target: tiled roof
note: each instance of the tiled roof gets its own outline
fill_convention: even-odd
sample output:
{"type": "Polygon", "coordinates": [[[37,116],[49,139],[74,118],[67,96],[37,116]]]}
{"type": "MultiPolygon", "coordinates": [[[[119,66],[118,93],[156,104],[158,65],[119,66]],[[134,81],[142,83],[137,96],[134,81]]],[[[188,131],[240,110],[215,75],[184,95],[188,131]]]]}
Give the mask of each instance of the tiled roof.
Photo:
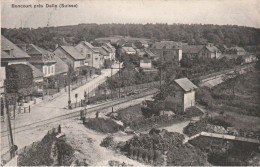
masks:
{"type": "Polygon", "coordinates": [[[88,42],[84,41],[83,41],[83,43],[87,46],[91,48],[95,47],[88,42]]]}
{"type": "Polygon", "coordinates": [[[99,47],[93,47],[92,50],[97,53],[99,52],[99,47]]]}
{"type": "Polygon", "coordinates": [[[102,47],[99,47],[99,52],[101,55],[108,56],[108,52],[102,47]]]}
{"type": "Polygon", "coordinates": [[[9,59],[26,58],[30,58],[30,56],[25,52],[21,49],[6,38],[2,35],[1,36],[1,59],[9,59]],[[11,55],[8,53],[11,49],[12,50],[12,54],[11,55]]]}
{"type": "Polygon", "coordinates": [[[159,57],[154,54],[154,53],[147,49],[145,49],[145,52],[151,57],[159,57]]]}
{"type": "Polygon", "coordinates": [[[55,74],[60,74],[64,73],[68,71],[68,65],[63,61],[56,55],[54,55],[54,58],[56,62],[55,67],[55,74]]]}
{"type": "Polygon", "coordinates": [[[111,53],[112,52],[111,49],[110,49],[106,46],[102,46],[103,49],[107,52],[111,53]]]}
{"type": "Polygon", "coordinates": [[[212,46],[208,45],[206,47],[209,51],[213,53],[220,52],[220,51],[216,46],[210,45],[212,46]]]}
{"type": "Polygon", "coordinates": [[[44,76],[44,74],[37,68],[28,62],[27,61],[27,65],[31,67],[33,72],[33,78],[40,78],[44,76]]]}
{"type": "Polygon", "coordinates": [[[84,57],[72,46],[60,46],[63,50],[69,54],[74,60],[83,60],[86,58],[84,57]]]}
{"type": "Polygon", "coordinates": [[[110,49],[114,48],[110,43],[106,43],[106,44],[110,49]]]}
{"type": "Polygon", "coordinates": [[[202,50],[204,46],[202,45],[186,45],[182,47],[182,52],[183,54],[188,53],[198,53],[202,50]]]}
{"type": "Polygon", "coordinates": [[[47,55],[51,54],[51,52],[37,46],[33,44],[28,44],[30,45],[26,45],[26,52],[29,54],[38,54],[47,55]]]}
{"type": "Polygon", "coordinates": [[[178,84],[185,92],[186,90],[186,92],[197,88],[197,86],[192,83],[188,78],[180,78],[182,79],[177,79],[173,81],[178,84]]]}
{"type": "Polygon", "coordinates": [[[126,52],[135,52],[135,50],[131,47],[122,47],[122,49],[126,52]]]}
{"type": "Polygon", "coordinates": [[[99,53],[99,49],[98,48],[93,46],[93,45],[88,42],[84,41],[82,41],[83,44],[92,50],[92,51],[97,53],[98,51],[99,53]]]}

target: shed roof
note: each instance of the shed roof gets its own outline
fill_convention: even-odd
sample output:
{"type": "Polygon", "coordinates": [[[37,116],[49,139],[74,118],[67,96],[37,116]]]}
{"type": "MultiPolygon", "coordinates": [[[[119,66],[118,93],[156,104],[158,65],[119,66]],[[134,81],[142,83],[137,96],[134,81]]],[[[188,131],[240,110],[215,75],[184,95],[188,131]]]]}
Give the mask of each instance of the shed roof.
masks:
{"type": "Polygon", "coordinates": [[[80,54],[75,48],[76,47],[70,46],[60,46],[63,50],[69,54],[74,60],[83,60],[86,58],[80,54]]]}
{"type": "Polygon", "coordinates": [[[188,78],[180,78],[182,79],[177,79],[173,81],[178,84],[185,92],[186,90],[186,92],[197,88],[197,86],[192,83],[188,78]]]}
{"type": "Polygon", "coordinates": [[[30,58],[30,56],[20,48],[6,38],[2,35],[1,36],[1,59],[9,59],[26,58],[30,58]],[[9,50],[13,50],[12,55],[11,55],[6,51],[11,51],[9,50]]]}

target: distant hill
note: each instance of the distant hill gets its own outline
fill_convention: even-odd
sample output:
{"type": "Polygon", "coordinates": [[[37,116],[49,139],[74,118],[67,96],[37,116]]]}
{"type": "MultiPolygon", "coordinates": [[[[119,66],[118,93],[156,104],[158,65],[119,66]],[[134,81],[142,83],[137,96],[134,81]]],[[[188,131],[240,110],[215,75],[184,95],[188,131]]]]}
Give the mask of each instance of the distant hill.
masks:
{"type": "Polygon", "coordinates": [[[244,47],[252,51],[260,50],[260,29],[256,28],[228,25],[221,25],[181,24],[141,24],[78,24],[80,25],[67,26],[51,27],[32,29],[27,28],[11,29],[2,28],[2,35],[3,35],[16,44],[29,43],[36,44],[46,49],[52,50],[55,48],[55,44],[68,44],[72,45],[77,43],[82,40],[92,41],[96,38],[107,37],[115,35],[136,37],[141,38],[146,38],[156,40],[160,40],[164,39],[176,41],[182,41],[187,42],[190,44],[203,44],[208,42],[213,43],[220,47],[224,45],[228,46],[236,45],[244,47]]]}

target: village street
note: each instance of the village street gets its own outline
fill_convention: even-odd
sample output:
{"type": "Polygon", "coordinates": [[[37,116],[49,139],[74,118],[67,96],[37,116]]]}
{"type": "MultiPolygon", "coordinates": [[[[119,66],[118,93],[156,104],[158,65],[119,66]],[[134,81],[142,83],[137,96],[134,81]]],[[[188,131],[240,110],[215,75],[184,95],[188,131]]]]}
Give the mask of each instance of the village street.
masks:
{"type": "MultiPolygon", "coordinates": [[[[32,106],[31,108],[31,112],[22,113],[17,115],[15,119],[16,120],[11,120],[11,125],[13,130],[14,136],[15,134],[15,127],[19,127],[37,122],[58,116],[66,114],[67,114],[73,111],[66,109],[68,104],[68,92],[65,92],[60,95],[52,100],[43,101],[39,103],[32,106]]],[[[95,78],[88,82],[84,85],[76,89],[71,91],[71,100],[73,104],[76,101],[75,96],[75,94],[78,94],[78,100],[83,99],[84,97],[84,91],[91,91],[98,87],[101,83],[105,82],[106,78],[110,76],[111,76],[111,69],[103,69],[101,75],[95,78]]],[[[6,126],[6,122],[1,122],[1,133],[7,130],[6,126]]],[[[4,138],[1,138],[1,144],[2,146],[8,143],[8,140],[4,140],[4,138]]],[[[117,73],[118,69],[113,69],[112,72],[113,75],[117,73]]],[[[114,64],[113,68],[117,68],[118,64],[114,64]]]]}
{"type": "MultiPolygon", "coordinates": [[[[100,143],[106,135],[89,129],[85,127],[79,117],[69,119],[51,123],[43,126],[38,126],[31,130],[27,130],[22,133],[15,134],[14,130],[14,142],[18,147],[20,149],[25,146],[29,145],[34,142],[39,141],[44,137],[48,131],[54,127],[61,125],[62,132],[66,134],[67,142],[75,148],[77,157],[82,157],[86,158],[88,164],[103,165],[107,165],[108,160],[118,160],[126,162],[133,165],[144,165],[139,163],[111,150],[109,150],[99,145],[100,143]]],[[[116,111],[129,106],[142,103],[143,100],[151,99],[151,95],[148,97],[144,97],[136,99],[114,106],[114,111],[116,111]]],[[[7,153],[8,147],[8,136],[6,136],[1,138],[1,155],[7,153]]],[[[132,135],[128,135],[121,131],[117,133],[114,136],[120,138],[120,140],[124,139],[128,139],[132,137],[132,135]]],[[[100,117],[106,117],[107,113],[111,112],[111,108],[107,108],[100,111],[100,117]]],[[[87,113],[86,118],[95,118],[95,113],[91,113],[87,113]]],[[[69,110],[72,112],[75,110],[69,110]]]]}

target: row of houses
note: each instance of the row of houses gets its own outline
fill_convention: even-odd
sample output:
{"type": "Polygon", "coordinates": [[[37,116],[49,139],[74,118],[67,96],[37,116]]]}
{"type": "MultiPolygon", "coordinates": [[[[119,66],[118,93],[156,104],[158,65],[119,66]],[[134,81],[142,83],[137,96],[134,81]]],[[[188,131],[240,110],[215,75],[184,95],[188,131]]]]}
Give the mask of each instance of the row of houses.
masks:
{"type": "Polygon", "coordinates": [[[183,59],[189,60],[200,59],[220,59],[224,58],[231,59],[236,59],[240,56],[243,60],[243,63],[249,63],[257,61],[256,55],[251,53],[246,52],[243,48],[237,46],[228,48],[225,48],[223,52],[217,47],[214,44],[210,43],[203,45],[188,45],[187,43],[172,41],[161,41],[159,42],[149,43],[149,47],[145,48],[145,47],[140,49],[135,46],[133,42],[129,42],[123,45],[122,46],[121,52],[131,55],[137,55],[142,58],[140,61],[140,67],[145,68],[152,68],[151,64],[152,60],[156,60],[163,56],[167,61],[167,58],[173,59],[177,64],[183,59]]]}
{"type": "MultiPolygon", "coordinates": [[[[86,41],[82,41],[75,46],[68,46],[56,45],[55,51],[49,51],[42,48],[33,44],[26,44],[16,45],[3,36],[1,36],[1,71],[4,75],[1,75],[1,93],[3,93],[3,82],[5,78],[5,67],[9,65],[16,64],[24,64],[30,66],[32,70],[33,74],[33,81],[36,83],[42,83],[46,79],[48,83],[48,78],[59,75],[67,75],[68,70],[70,65],[75,71],[78,76],[82,69],[88,69],[92,74],[95,69],[99,69],[103,67],[103,65],[106,60],[113,61],[115,60],[115,48],[111,44],[107,43],[104,44],[100,47],[95,47],[86,41]]],[[[41,92],[43,88],[41,85],[43,84],[38,84],[37,90],[41,92]]]]}

